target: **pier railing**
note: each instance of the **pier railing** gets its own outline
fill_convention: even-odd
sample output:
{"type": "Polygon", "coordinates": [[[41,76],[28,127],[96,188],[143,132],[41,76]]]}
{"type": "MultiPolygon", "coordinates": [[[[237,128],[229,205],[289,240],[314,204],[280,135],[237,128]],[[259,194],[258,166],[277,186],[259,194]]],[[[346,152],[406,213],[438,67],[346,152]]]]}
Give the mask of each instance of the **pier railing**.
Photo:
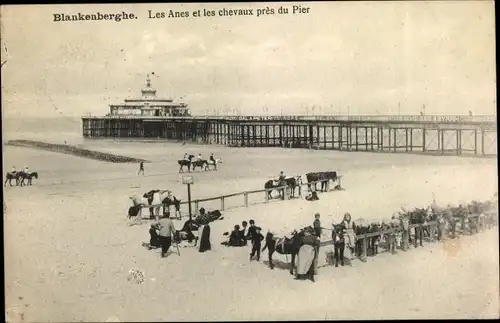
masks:
{"type": "Polygon", "coordinates": [[[240,121],[359,121],[394,122],[416,122],[439,123],[460,123],[469,122],[478,123],[485,122],[487,123],[496,122],[496,115],[476,115],[472,116],[468,115],[313,115],[298,115],[276,116],[236,116],[232,115],[224,116],[212,116],[208,115],[188,116],[159,116],[137,115],[110,115],[108,116],[83,116],[82,119],[126,119],[159,120],[169,119],[174,120],[217,120],[240,121]]]}
{"type": "MultiPolygon", "coordinates": [[[[208,202],[218,201],[218,203],[210,205],[212,209],[218,209],[222,211],[230,209],[271,202],[274,201],[285,200],[287,196],[286,192],[291,188],[288,186],[280,186],[271,188],[239,192],[223,195],[212,197],[197,199],[193,199],[191,202],[195,212],[202,206],[206,208],[208,202]],[[280,195],[280,198],[269,198],[270,192],[279,191],[286,193],[280,195]],[[234,203],[234,200],[237,196],[241,201],[234,203]],[[228,204],[229,198],[233,200],[230,206],[228,204]],[[251,198],[257,196],[257,199],[252,200],[251,198]],[[265,195],[262,197],[262,192],[265,195]]],[[[298,198],[302,197],[303,192],[302,187],[306,187],[310,184],[313,188],[318,183],[328,182],[330,180],[322,180],[308,183],[302,183],[294,188],[298,191],[298,198]]],[[[148,209],[151,208],[155,208],[165,206],[162,204],[157,204],[153,205],[145,205],[142,207],[148,209]]],[[[180,205],[188,205],[189,201],[181,201],[180,205]]],[[[342,176],[338,176],[338,185],[341,185],[342,176]]],[[[328,184],[327,185],[327,192],[329,191],[328,184]]]]}

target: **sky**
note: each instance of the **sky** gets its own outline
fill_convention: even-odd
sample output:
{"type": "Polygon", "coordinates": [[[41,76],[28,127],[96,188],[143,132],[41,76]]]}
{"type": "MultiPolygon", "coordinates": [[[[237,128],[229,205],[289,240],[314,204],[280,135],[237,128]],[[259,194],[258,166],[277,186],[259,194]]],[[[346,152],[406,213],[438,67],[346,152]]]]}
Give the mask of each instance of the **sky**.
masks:
{"type": "Polygon", "coordinates": [[[292,14],[292,6],[300,3],[169,4],[31,5],[1,7],[2,62],[7,61],[2,68],[2,111],[4,117],[29,117],[80,116],[85,114],[104,115],[109,111],[108,105],[121,103],[125,97],[139,96],[147,74],[153,72],[152,85],[157,91],[157,95],[185,101],[193,114],[289,115],[294,114],[419,114],[424,104],[426,114],[491,114],[496,114],[496,84],[494,14],[494,1],[398,2],[338,2],[304,3],[300,5],[310,8],[308,14],[292,14]],[[118,13],[122,11],[135,14],[139,19],[116,21],[53,22],[53,13],[118,13]],[[230,9],[253,8],[254,16],[224,17],[192,17],[192,11],[205,9],[218,11],[224,7],[230,9]],[[190,18],[148,19],[148,9],[153,12],[190,11],[190,18]],[[275,15],[255,16],[257,8],[274,8],[275,15]],[[288,14],[277,14],[278,7],[290,8],[288,14]]]}

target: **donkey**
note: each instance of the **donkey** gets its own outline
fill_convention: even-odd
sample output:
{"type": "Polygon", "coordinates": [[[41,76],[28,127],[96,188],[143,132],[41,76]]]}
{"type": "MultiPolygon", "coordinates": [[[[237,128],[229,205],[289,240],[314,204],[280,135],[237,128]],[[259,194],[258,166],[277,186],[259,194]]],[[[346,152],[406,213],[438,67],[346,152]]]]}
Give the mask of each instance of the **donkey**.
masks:
{"type": "Polygon", "coordinates": [[[282,238],[275,237],[270,231],[266,235],[266,243],[262,251],[264,251],[267,247],[268,251],[269,268],[274,269],[274,266],[272,256],[275,251],[280,254],[291,255],[291,263],[290,274],[294,276],[295,259],[299,252],[301,245],[302,239],[304,235],[303,232],[294,231],[291,238],[284,237],[282,238]]]}

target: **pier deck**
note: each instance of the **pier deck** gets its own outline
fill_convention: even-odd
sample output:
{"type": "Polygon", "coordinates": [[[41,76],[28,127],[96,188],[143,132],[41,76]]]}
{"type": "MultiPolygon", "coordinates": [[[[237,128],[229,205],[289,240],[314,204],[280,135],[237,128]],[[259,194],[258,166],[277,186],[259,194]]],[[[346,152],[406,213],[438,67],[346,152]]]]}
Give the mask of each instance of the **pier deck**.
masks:
{"type": "Polygon", "coordinates": [[[491,115],[475,116],[423,116],[419,115],[389,116],[375,116],[203,116],[181,117],[126,116],[82,117],[83,137],[91,138],[156,138],[226,145],[236,147],[276,147],[364,151],[423,153],[431,153],[443,155],[497,156],[497,137],[496,116],[491,115]]]}

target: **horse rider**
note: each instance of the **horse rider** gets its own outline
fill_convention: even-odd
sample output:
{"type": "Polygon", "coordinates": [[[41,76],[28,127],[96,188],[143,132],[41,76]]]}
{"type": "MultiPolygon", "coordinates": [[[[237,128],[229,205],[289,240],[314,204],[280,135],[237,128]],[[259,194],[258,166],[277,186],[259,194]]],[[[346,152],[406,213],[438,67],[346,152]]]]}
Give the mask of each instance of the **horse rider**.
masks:
{"type": "Polygon", "coordinates": [[[186,161],[189,161],[189,158],[188,153],[185,153],[184,157],[182,158],[186,161]]]}
{"type": "MultiPolygon", "coordinates": [[[[286,186],[286,182],[284,173],[282,170],[279,175],[278,180],[275,181],[278,183],[278,187],[281,187],[286,186]]],[[[285,192],[284,190],[280,190],[280,196],[285,194],[285,192]]]]}
{"type": "Polygon", "coordinates": [[[14,175],[17,173],[16,167],[14,166],[13,165],[11,173],[14,175]]]}
{"type": "Polygon", "coordinates": [[[213,162],[215,165],[215,160],[212,152],[210,155],[210,156],[209,160],[213,162]]]}
{"type": "Polygon", "coordinates": [[[199,162],[200,161],[202,160],[202,156],[201,153],[199,153],[197,158],[199,162]]]}
{"type": "Polygon", "coordinates": [[[24,172],[27,174],[29,174],[29,171],[27,166],[26,165],[24,172]]]}
{"type": "Polygon", "coordinates": [[[278,181],[279,186],[283,186],[286,185],[285,176],[283,171],[281,171],[278,178],[277,183],[278,181]]]}

